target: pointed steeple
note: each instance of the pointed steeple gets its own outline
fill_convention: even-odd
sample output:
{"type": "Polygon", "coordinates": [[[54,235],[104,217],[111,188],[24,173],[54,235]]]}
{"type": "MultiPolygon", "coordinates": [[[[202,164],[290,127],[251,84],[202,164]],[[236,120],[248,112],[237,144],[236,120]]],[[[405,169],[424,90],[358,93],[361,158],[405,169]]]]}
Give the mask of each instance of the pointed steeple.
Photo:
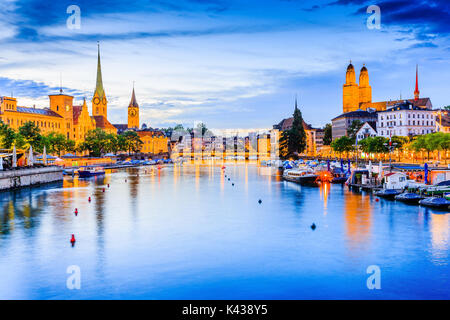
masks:
{"type": "Polygon", "coordinates": [[[419,98],[420,90],[419,92],[418,79],[418,65],[416,65],[416,80],[415,84],[414,99],[415,100],[417,101],[419,98]]]}
{"type": "Polygon", "coordinates": [[[96,87],[95,92],[97,92],[100,99],[103,99],[104,95],[105,95],[103,86],[102,77],[101,67],[100,52],[100,46],[98,42],[98,61],[97,72],[96,87]]]}
{"type": "Polygon", "coordinates": [[[295,110],[299,109],[298,108],[297,99],[297,95],[296,93],[295,100],[295,110]]]}
{"type": "Polygon", "coordinates": [[[130,107],[134,107],[139,108],[135,94],[134,83],[133,84],[133,88],[131,100],[129,106],[130,107]]]}

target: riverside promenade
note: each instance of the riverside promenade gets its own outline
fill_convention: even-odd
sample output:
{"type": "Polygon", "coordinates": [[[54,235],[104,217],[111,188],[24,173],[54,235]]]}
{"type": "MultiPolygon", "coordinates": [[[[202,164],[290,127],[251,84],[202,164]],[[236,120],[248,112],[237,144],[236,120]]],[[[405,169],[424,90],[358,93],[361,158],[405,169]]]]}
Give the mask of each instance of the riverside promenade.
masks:
{"type": "Polygon", "coordinates": [[[63,171],[60,167],[54,166],[48,166],[50,167],[27,168],[22,168],[14,170],[0,171],[0,191],[25,187],[41,185],[43,184],[61,181],[63,180],[63,171]]]}

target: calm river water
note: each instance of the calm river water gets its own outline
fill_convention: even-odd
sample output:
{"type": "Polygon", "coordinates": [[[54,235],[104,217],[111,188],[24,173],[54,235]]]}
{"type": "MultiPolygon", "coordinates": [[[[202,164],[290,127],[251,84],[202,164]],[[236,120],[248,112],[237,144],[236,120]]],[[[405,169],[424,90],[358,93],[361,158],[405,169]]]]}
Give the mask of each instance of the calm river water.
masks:
{"type": "Polygon", "coordinates": [[[230,179],[224,177],[220,166],[187,164],[173,167],[128,169],[108,173],[105,177],[80,180],[69,177],[58,185],[0,193],[0,299],[363,299],[450,299],[450,214],[386,200],[375,201],[372,195],[351,193],[345,186],[327,184],[316,187],[304,187],[284,181],[269,169],[252,164],[228,164],[225,173],[230,179]],[[381,290],[367,289],[367,267],[377,265],[381,271],[381,290]],[[73,265],[80,267],[81,289],[69,290],[66,285],[68,267],[73,265]],[[73,248],[69,242],[72,233],[77,241],[73,248]],[[310,227],[313,222],[318,226],[314,232],[310,227]],[[78,207],[78,216],[73,215],[78,207]]]}

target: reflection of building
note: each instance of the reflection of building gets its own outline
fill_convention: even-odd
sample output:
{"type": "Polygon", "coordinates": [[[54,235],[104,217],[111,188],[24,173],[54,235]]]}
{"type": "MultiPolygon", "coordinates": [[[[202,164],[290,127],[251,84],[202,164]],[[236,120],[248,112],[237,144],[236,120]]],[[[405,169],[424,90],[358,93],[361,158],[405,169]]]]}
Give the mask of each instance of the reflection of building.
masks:
{"type": "MultiPolygon", "coordinates": [[[[403,102],[402,100],[390,101],[372,102],[372,90],[369,84],[369,75],[366,66],[364,65],[360,72],[359,85],[356,82],[355,69],[351,62],[347,68],[346,77],[346,81],[343,87],[343,113],[346,113],[359,110],[366,110],[373,109],[379,111],[383,111],[390,107],[403,102]]],[[[416,107],[432,109],[431,99],[427,98],[419,98],[420,92],[418,86],[418,71],[416,68],[416,78],[414,95],[414,99],[408,100],[416,107]]]]}
{"type": "Polygon", "coordinates": [[[61,87],[59,94],[49,95],[49,108],[42,109],[18,106],[16,98],[10,97],[0,97],[0,120],[12,128],[16,130],[27,122],[32,122],[40,129],[43,134],[51,132],[56,132],[62,134],[67,138],[75,141],[78,143],[83,141],[86,133],[95,128],[101,128],[110,133],[115,133],[116,129],[107,121],[107,102],[102,81],[100,59],[100,52],[98,51],[97,79],[95,92],[92,101],[92,117],[91,117],[85,100],[82,105],[76,106],[73,105],[73,96],[64,94],[61,87]]]}
{"type": "Polygon", "coordinates": [[[379,136],[389,137],[394,136],[411,136],[431,133],[435,131],[434,112],[431,110],[414,106],[415,105],[407,101],[397,105],[384,111],[379,112],[378,115],[377,131],[379,136]]]}
{"type": "Polygon", "coordinates": [[[368,122],[371,126],[375,128],[377,119],[377,114],[374,110],[370,109],[371,110],[365,111],[361,110],[345,113],[333,119],[332,120],[332,139],[334,140],[343,136],[347,136],[347,131],[353,122],[354,121],[359,121],[362,123],[368,122]]]}

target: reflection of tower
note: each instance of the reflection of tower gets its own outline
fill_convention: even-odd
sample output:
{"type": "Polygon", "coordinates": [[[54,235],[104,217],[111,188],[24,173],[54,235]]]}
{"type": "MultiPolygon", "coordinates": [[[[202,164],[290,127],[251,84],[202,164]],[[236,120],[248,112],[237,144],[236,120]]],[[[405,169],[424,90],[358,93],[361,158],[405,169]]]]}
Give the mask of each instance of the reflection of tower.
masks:
{"type": "Polygon", "coordinates": [[[371,103],[372,101],[372,89],[370,85],[369,84],[369,77],[367,68],[364,65],[360,72],[359,83],[359,104],[364,103],[371,103]]]}
{"type": "Polygon", "coordinates": [[[350,63],[347,69],[346,76],[346,81],[343,87],[343,112],[345,113],[359,109],[359,90],[358,85],[356,82],[356,78],[355,71],[354,67],[351,62],[350,63]]]}

